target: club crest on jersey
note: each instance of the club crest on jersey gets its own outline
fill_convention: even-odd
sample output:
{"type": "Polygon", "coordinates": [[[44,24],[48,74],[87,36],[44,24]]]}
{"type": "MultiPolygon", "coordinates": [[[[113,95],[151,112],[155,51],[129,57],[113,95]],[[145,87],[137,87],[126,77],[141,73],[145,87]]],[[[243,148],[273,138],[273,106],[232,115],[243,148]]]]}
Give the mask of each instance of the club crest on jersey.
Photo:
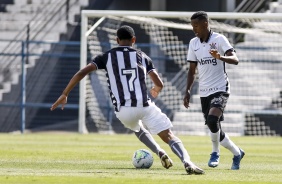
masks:
{"type": "Polygon", "coordinates": [[[209,43],[210,46],[211,51],[213,49],[217,50],[216,43],[211,43],[210,45],[209,43]]]}

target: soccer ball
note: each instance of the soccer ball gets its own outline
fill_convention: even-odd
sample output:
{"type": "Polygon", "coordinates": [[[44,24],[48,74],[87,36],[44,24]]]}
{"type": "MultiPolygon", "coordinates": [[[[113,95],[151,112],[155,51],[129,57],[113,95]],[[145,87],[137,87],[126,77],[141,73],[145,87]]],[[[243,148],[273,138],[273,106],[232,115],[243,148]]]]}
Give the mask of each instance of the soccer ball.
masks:
{"type": "Polygon", "coordinates": [[[143,149],[138,149],[140,150],[135,151],[135,153],[134,153],[132,158],[132,162],[135,168],[142,169],[148,169],[152,166],[153,162],[153,157],[151,153],[147,150],[143,149]]]}

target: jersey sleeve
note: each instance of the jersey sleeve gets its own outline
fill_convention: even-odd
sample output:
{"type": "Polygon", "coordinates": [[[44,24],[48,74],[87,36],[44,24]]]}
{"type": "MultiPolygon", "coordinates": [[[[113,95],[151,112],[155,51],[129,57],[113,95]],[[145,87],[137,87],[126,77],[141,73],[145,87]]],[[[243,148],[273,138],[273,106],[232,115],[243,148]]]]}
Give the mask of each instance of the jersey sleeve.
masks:
{"type": "Polygon", "coordinates": [[[223,35],[222,35],[220,44],[221,46],[222,53],[224,54],[229,50],[234,50],[227,38],[223,35]]]}
{"type": "Polygon", "coordinates": [[[156,69],[155,68],[155,67],[153,63],[151,58],[144,53],[143,54],[143,55],[145,62],[147,73],[147,74],[156,69]]]}
{"type": "Polygon", "coordinates": [[[190,62],[197,62],[197,59],[195,53],[193,49],[193,44],[192,39],[189,44],[189,46],[187,54],[187,61],[190,62]]]}
{"type": "Polygon", "coordinates": [[[97,69],[106,69],[107,55],[106,53],[102,54],[97,55],[93,60],[92,58],[92,62],[95,66],[96,64],[97,69]]]}

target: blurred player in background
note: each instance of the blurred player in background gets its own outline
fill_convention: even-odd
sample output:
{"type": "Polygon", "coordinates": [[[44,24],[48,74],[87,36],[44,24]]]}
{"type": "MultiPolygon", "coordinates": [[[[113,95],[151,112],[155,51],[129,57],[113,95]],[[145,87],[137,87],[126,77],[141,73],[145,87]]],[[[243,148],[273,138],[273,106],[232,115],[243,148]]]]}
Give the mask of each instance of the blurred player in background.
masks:
{"type": "Polygon", "coordinates": [[[222,130],[220,122],[224,120],[223,112],[230,94],[230,85],[227,74],[225,70],[225,63],[237,65],[239,61],[233,48],[225,36],[212,31],[209,27],[209,22],[207,12],[200,11],[193,14],[191,18],[191,22],[196,38],[191,39],[187,56],[187,60],[190,64],[187,80],[186,94],[183,100],[185,108],[189,108],[190,94],[196,75],[196,68],[198,69],[199,83],[199,92],[201,101],[202,111],[204,115],[205,122],[209,129],[212,143],[212,151],[210,159],[208,163],[208,167],[218,167],[220,156],[220,151],[219,146],[220,144],[232,152],[234,156],[231,168],[233,170],[238,170],[240,167],[240,161],[245,155],[244,151],[234,144],[230,139],[226,133],[222,130]]]}
{"type": "Polygon", "coordinates": [[[163,167],[168,169],[174,164],[166,153],[155,141],[151,134],[156,134],[166,143],[170,146],[172,150],[180,159],[183,163],[185,169],[188,174],[204,174],[204,171],[191,162],[190,157],[187,151],[184,147],[181,140],[173,134],[171,130],[172,126],[170,119],[151,101],[147,93],[146,76],[148,74],[154,84],[150,92],[153,98],[156,98],[163,88],[163,83],[158,74],[150,58],[146,54],[139,50],[134,49],[133,46],[136,40],[134,30],[129,26],[122,26],[117,31],[117,42],[119,46],[95,57],[87,66],[76,73],[72,78],[61,95],[53,105],[52,104],[51,111],[61,104],[63,110],[67,100],[68,94],[86,75],[93,71],[100,69],[106,70],[106,75],[108,79],[110,97],[115,108],[115,113],[118,119],[122,122],[124,126],[134,131],[139,140],[145,144],[149,148],[160,157],[163,167]],[[148,132],[143,125],[148,128],[148,132]]]}

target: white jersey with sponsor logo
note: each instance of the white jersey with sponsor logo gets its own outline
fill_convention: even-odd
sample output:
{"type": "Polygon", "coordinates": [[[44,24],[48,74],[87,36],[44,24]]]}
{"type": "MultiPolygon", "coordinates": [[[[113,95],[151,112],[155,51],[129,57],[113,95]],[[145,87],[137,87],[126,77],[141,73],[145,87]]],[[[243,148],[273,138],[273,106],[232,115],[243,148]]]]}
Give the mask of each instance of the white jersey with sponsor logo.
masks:
{"type": "Polygon", "coordinates": [[[191,39],[189,46],[187,57],[187,62],[193,62],[197,63],[197,66],[199,78],[199,93],[201,97],[206,97],[217,92],[223,92],[230,93],[230,85],[227,74],[225,70],[225,62],[214,58],[208,51],[212,49],[216,49],[220,54],[220,55],[224,55],[227,51],[233,48],[225,36],[221,34],[213,32],[210,32],[209,38],[205,41],[201,42],[201,40],[197,37],[191,39]]]}

